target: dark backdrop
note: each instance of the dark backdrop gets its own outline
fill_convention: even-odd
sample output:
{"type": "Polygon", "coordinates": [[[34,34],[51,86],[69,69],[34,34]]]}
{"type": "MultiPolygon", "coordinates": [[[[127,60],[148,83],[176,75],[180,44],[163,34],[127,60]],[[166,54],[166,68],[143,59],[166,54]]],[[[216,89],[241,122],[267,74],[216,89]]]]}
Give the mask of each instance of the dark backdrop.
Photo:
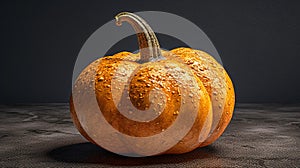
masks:
{"type": "MultiPolygon", "coordinates": [[[[67,102],[71,91],[72,70],[78,53],[87,38],[100,26],[114,18],[115,14],[125,10],[134,12],[148,10],[156,10],[174,13],[186,18],[198,25],[210,38],[219,52],[225,67],[231,76],[234,83],[238,102],[252,102],[269,103],[273,102],[290,103],[300,102],[300,80],[299,75],[300,31],[300,1],[279,1],[275,0],[255,1],[214,1],[210,0],[204,1],[173,0],[145,1],[81,1],[63,1],[59,0],[37,1],[1,1],[0,10],[1,28],[0,97],[0,103],[52,102],[67,102]]],[[[127,38],[132,43],[121,43],[109,51],[116,52],[123,50],[136,50],[136,38],[127,38]]],[[[164,48],[179,45],[166,37],[162,36],[164,48]]]]}

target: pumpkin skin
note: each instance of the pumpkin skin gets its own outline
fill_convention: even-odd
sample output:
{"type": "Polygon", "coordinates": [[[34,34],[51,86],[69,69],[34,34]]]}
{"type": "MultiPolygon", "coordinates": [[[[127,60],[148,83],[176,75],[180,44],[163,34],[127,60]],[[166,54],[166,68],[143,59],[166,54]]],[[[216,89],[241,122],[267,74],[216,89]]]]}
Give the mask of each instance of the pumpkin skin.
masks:
{"type": "Polygon", "coordinates": [[[229,76],[223,67],[211,56],[207,53],[199,50],[194,50],[190,48],[179,48],[171,50],[173,56],[180,59],[190,67],[194,73],[203,83],[206,89],[210,96],[212,102],[213,114],[213,121],[212,126],[209,137],[199,146],[201,147],[209,145],[219,138],[225,130],[231,119],[234,110],[235,98],[234,88],[231,80],[229,76]],[[217,82],[213,81],[217,80],[217,82]]]}
{"type": "MultiPolygon", "coordinates": [[[[208,145],[214,142],[224,131],[231,119],[234,106],[234,92],[232,83],[228,75],[222,66],[215,61],[214,58],[205,52],[188,48],[179,48],[168,51],[163,51],[156,46],[149,49],[158,48],[155,52],[159,53],[160,58],[151,60],[142,61],[149,52],[142,50],[148,47],[149,43],[138,33],[139,44],[141,52],[136,54],[128,52],[121,52],[114,55],[101,58],[95,61],[86,67],[79,76],[75,83],[76,88],[72,93],[77,99],[70,98],[70,109],[73,121],[78,130],[86,139],[95,144],[102,146],[97,134],[105,134],[97,128],[88,128],[80,117],[84,116],[85,122],[98,123],[97,119],[92,115],[77,114],[75,104],[81,104],[89,109],[89,101],[83,92],[79,92],[90,88],[94,93],[100,110],[105,119],[114,129],[123,134],[133,137],[147,137],[156,135],[168,130],[176,120],[179,115],[189,115],[190,111],[195,111],[195,119],[191,122],[191,127],[178,142],[166,150],[155,154],[148,153],[146,152],[152,148],[151,144],[160,144],[161,141],[166,142],[173,142],[172,139],[178,135],[161,139],[156,139],[149,144],[141,147],[127,147],[137,145],[132,143],[129,139],[123,138],[121,142],[114,139],[106,139],[111,143],[109,150],[118,154],[135,153],[144,156],[163,154],[176,154],[185,153],[200,147],[208,145]],[[143,111],[150,113],[159,113],[155,118],[149,119],[146,122],[128,119],[126,115],[144,115],[143,111]],[[150,94],[154,90],[159,90],[163,93],[164,97],[150,97],[157,94],[150,94]],[[130,102],[137,111],[123,107],[130,102]],[[127,114],[120,113],[120,108],[127,114]],[[184,81],[180,77],[186,77],[184,81]],[[127,103],[121,103],[127,99],[127,103]]],[[[158,45],[157,40],[153,44],[158,45]]],[[[131,16],[138,17],[135,15],[131,14],[131,16]]],[[[129,13],[122,14],[124,16],[129,13]]]]}

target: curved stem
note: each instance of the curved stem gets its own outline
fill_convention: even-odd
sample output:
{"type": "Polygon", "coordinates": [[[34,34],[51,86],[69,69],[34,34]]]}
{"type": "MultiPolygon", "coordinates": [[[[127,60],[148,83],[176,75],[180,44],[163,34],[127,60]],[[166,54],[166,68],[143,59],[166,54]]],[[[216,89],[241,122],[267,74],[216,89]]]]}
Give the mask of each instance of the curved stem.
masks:
{"type": "Polygon", "coordinates": [[[157,38],[155,34],[149,25],[140,17],[132,13],[128,12],[122,12],[115,16],[116,21],[116,25],[121,26],[123,21],[125,21],[129,23],[134,29],[137,34],[138,41],[141,58],[140,62],[148,62],[159,57],[161,57],[161,53],[159,43],[157,38]]]}

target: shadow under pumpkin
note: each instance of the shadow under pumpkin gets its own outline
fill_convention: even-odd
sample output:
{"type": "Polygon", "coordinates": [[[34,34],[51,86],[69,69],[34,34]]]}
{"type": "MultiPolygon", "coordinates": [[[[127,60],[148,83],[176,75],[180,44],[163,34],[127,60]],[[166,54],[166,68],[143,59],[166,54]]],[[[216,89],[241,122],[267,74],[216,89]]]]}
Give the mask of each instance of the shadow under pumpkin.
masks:
{"type": "Polygon", "coordinates": [[[173,154],[155,156],[143,157],[128,157],[115,154],[110,152],[91,143],[87,142],[88,143],[81,143],[64,146],[53,149],[46,154],[53,159],[57,161],[73,163],[98,163],[110,165],[123,166],[151,165],[156,164],[180,163],[194,160],[198,159],[211,158],[216,157],[217,150],[212,146],[208,146],[203,148],[199,148],[191,152],[177,155],[173,154]]]}

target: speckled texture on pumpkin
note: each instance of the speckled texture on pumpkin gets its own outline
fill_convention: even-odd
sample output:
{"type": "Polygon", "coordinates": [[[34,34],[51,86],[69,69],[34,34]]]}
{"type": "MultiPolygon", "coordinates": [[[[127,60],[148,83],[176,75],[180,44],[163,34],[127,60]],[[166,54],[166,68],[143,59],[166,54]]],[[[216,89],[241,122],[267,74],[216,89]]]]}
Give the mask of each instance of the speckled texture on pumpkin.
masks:
{"type": "Polygon", "coordinates": [[[231,119],[234,109],[235,97],[233,85],[230,78],[224,68],[211,56],[206,52],[189,48],[182,48],[184,47],[171,50],[172,55],[169,55],[169,59],[177,58],[178,61],[182,61],[191,68],[194,73],[202,82],[210,96],[212,102],[213,114],[212,129],[210,132],[210,136],[199,146],[204,146],[208,145],[212,143],[221,136],[231,119]]]}
{"type": "MultiPolygon", "coordinates": [[[[77,90],[85,90],[87,83],[84,82],[86,78],[94,78],[87,75],[89,71],[95,71],[94,84],[87,84],[95,87],[95,91],[100,109],[108,123],[120,132],[131,136],[140,137],[145,137],[157,134],[167,129],[175,121],[180,109],[181,94],[178,89],[180,87],[168,72],[170,68],[182,67],[183,68],[190,67],[189,71],[193,72],[191,78],[195,78],[198,82],[199,91],[196,87],[192,93],[202,93],[201,101],[198,101],[200,106],[199,115],[196,120],[195,124],[189,133],[176,145],[164,153],[182,153],[190,151],[199,146],[205,146],[214,142],[224,131],[231,119],[234,106],[234,91],[232,83],[228,75],[222,66],[215,61],[210,55],[202,51],[185,48],[178,48],[171,51],[162,51],[162,55],[168,60],[163,60],[141,64],[137,63],[139,59],[139,54],[132,54],[128,52],[123,52],[110,56],[99,59],[85,69],[79,77],[76,86],[82,88],[77,90]],[[114,101],[111,93],[112,89],[112,83],[119,91],[116,92],[121,99],[129,99],[136,109],[145,110],[149,109],[150,103],[150,91],[156,88],[162,90],[166,96],[166,103],[163,98],[157,103],[153,103],[160,106],[165,105],[164,111],[154,109],[153,113],[159,112],[158,117],[148,122],[144,122],[132,121],[121,114],[116,106],[125,106],[114,101]],[[135,75],[130,78],[130,83],[126,82],[123,77],[133,72],[135,75]],[[212,103],[212,112],[209,104],[212,103]],[[127,98],[124,92],[128,92],[127,98]],[[127,84],[129,89],[126,89],[127,84]]],[[[75,124],[82,134],[88,139],[92,139],[84,130],[75,116],[75,124]]],[[[76,115],[75,109],[71,106],[72,115],[76,115]]],[[[126,109],[129,114],[134,111],[126,109]]],[[[128,145],[125,142],[124,146],[128,145]]]]}
{"type": "MultiPolygon", "coordinates": [[[[192,104],[199,104],[199,109],[198,114],[195,122],[192,128],[183,139],[170,149],[163,153],[184,153],[192,150],[198,147],[201,142],[208,136],[212,120],[210,99],[208,94],[199,78],[193,74],[191,70],[184,64],[171,60],[163,60],[141,64],[135,63],[133,58],[138,58],[138,54],[131,54],[127,52],[123,52],[110,57],[105,57],[97,60],[97,64],[91,64],[81,73],[76,84],[77,90],[85,90],[87,83],[82,82],[87,78],[90,71],[96,71],[95,78],[95,91],[100,109],[106,120],[117,130],[123,133],[131,136],[142,137],[150,136],[161,132],[167,129],[173,123],[180,112],[180,104],[182,100],[182,94],[191,96],[195,95],[195,101],[190,102],[191,107],[197,107],[192,104]],[[148,122],[143,122],[131,121],[121,114],[116,107],[119,103],[114,101],[111,92],[113,86],[119,90],[119,94],[125,93],[124,87],[127,81],[123,81],[121,77],[135,69],[134,75],[129,84],[129,97],[135,108],[142,110],[147,110],[150,105],[149,99],[150,91],[154,89],[161,89],[164,93],[166,99],[155,97],[151,99],[159,99],[157,103],[152,104],[158,104],[156,111],[154,106],[153,113],[158,112],[161,114],[156,118],[148,122]],[[188,92],[184,88],[181,94],[177,82],[173,77],[171,71],[174,73],[189,73],[190,77],[197,81],[197,86],[192,86],[189,80],[179,85],[193,89],[188,92]],[[197,100],[197,95],[200,96],[201,101],[197,100]],[[163,112],[158,108],[164,109],[163,112]],[[159,106],[166,105],[163,108],[159,106]],[[119,58],[121,54],[122,59],[119,58]]],[[[88,139],[91,139],[84,130],[79,131],[88,139]]],[[[75,108],[71,107],[72,115],[76,115],[75,108]]],[[[75,125],[81,124],[78,120],[74,120],[75,125]]],[[[128,146],[128,144],[122,140],[123,146],[128,146]]],[[[94,122],[93,117],[89,117],[90,122],[94,122]]],[[[164,52],[164,56],[170,53],[164,52]]],[[[81,125],[76,127],[82,129],[81,125]]],[[[80,101],[86,101],[85,98],[80,101]]],[[[110,143],[114,143],[113,139],[110,143]]],[[[78,117],[72,117],[76,119],[78,117]]]]}

